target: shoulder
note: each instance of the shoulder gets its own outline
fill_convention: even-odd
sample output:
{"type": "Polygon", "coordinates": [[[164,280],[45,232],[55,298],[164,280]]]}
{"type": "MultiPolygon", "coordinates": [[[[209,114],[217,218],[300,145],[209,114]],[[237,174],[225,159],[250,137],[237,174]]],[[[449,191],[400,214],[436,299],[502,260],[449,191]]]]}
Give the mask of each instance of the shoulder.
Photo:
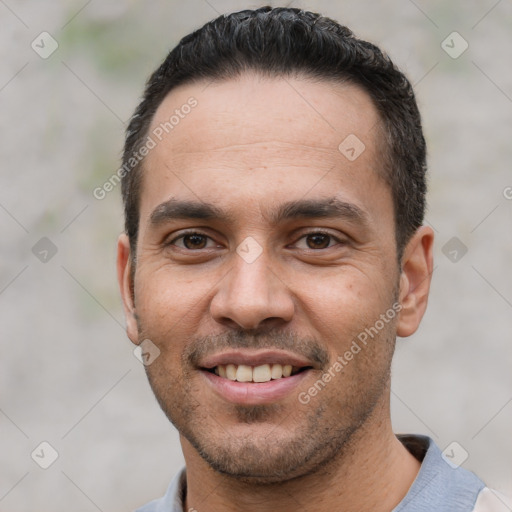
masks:
{"type": "Polygon", "coordinates": [[[478,496],[473,509],[471,512],[509,512],[512,508],[512,499],[494,490],[487,487],[484,487],[478,496]]]}
{"type": "Polygon", "coordinates": [[[186,489],[186,471],[184,467],[173,479],[168,487],[164,496],[148,503],[139,508],[137,508],[135,512],[183,512],[183,499],[186,489]]]}
{"type": "Polygon", "coordinates": [[[434,510],[438,512],[485,512],[485,509],[473,511],[481,492],[486,487],[485,483],[474,474],[455,464],[453,454],[442,452],[432,439],[426,436],[406,435],[397,436],[404,445],[421,463],[420,470],[408,493],[393,512],[430,512],[434,510]]]}

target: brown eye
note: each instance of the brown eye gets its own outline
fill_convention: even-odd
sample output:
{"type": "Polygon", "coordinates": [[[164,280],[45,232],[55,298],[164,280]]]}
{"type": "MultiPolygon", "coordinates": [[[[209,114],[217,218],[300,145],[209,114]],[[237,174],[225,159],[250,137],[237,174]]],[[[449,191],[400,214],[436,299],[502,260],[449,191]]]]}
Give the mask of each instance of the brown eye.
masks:
{"type": "Polygon", "coordinates": [[[328,247],[330,242],[331,236],[321,233],[317,233],[313,234],[307,235],[307,242],[308,248],[313,249],[323,249],[328,247]]]}
{"type": "Polygon", "coordinates": [[[183,245],[188,249],[201,249],[205,248],[207,242],[207,238],[203,235],[197,234],[189,234],[191,235],[186,235],[182,237],[183,241],[183,245]]]}
{"type": "Polygon", "coordinates": [[[205,249],[210,249],[215,246],[214,240],[210,237],[200,232],[190,231],[192,232],[186,232],[175,238],[166,245],[175,246],[181,249],[191,251],[205,249]]]}
{"type": "Polygon", "coordinates": [[[343,237],[340,238],[328,232],[320,231],[312,231],[301,236],[294,244],[296,248],[303,250],[312,250],[319,251],[332,248],[336,246],[342,246],[346,245],[346,241],[343,237]]]}

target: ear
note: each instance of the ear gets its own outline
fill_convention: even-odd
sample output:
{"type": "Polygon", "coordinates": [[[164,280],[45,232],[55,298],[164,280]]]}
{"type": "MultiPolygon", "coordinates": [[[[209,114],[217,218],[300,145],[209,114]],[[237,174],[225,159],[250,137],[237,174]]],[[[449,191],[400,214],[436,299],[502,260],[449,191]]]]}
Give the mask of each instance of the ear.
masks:
{"type": "Polygon", "coordinates": [[[129,338],[134,344],[138,344],[138,332],[135,314],[135,309],[133,293],[132,270],[132,265],[130,255],[130,245],[128,236],[123,233],[118,237],[117,254],[117,274],[127,326],[127,334],[129,338]]]}
{"type": "Polygon", "coordinates": [[[421,226],[415,233],[405,247],[402,259],[402,269],[400,279],[400,286],[399,299],[402,306],[397,323],[397,335],[401,337],[408,337],[417,330],[425,312],[427,305],[433,267],[433,246],[434,234],[432,229],[428,226],[421,226]]]}

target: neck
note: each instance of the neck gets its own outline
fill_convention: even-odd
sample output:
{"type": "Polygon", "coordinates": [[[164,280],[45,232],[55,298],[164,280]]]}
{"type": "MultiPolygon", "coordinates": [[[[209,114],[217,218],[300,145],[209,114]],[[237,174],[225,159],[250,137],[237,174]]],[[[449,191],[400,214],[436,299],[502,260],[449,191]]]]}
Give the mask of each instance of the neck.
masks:
{"type": "Polygon", "coordinates": [[[374,410],[371,418],[353,434],[347,447],[327,465],[312,473],[283,482],[265,485],[254,485],[217,472],[211,469],[192,446],[182,436],[181,441],[186,463],[187,481],[187,493],[184,510],[197,510],[201,512],[211,512],[221,510],[227,512],[243,510],[247,512],[263,512],[279,510],[314,510],[318,512],[337,510],[345,512],[390,511],[403,499],[419,471],[420,464],[407,450],[394,435],[389,418],[389,407],[384,410],[374,410]],[[387,412],[386,421],[382,420],[383,412],[387,412]]]}

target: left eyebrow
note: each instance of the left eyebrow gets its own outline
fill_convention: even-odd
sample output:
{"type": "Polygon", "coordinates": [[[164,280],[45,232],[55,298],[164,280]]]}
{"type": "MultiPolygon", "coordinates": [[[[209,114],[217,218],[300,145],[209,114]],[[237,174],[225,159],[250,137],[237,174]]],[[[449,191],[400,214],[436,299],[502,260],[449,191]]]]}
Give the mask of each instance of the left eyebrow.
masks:
{"type": "MultiPolygon", "coordinates": [[[[342,201],[334,197],[329,198],[308,200],[297,200],[284,203],[274,210],[267,211],[266,216],[273,225],[277,225],[286,221],[296,219],[337,218],[345,219],[363,225],[369,225],[368,214],[355,204],[342,201]]],[[[172,198],[157,206],[150,215],[150,225],[157,226],[170,220],[181,219],[219,220],[228,223],[235,223],[236,216],[221,209],[211,203],[182,200],[172,198]]]]}
{"type": "Polygon", "coordinates": [[[341,218],[365,225],[369,224],[369,218],[367,213],[355,204],[341,201],[335,197],[311,200],[300,200],[287,202],[279,206],[277,210],[273,212],[269,212],[268,217],[273,224],[278,224],[287,220],[302,218],[308,219],[321,218],[341,218]]]}

